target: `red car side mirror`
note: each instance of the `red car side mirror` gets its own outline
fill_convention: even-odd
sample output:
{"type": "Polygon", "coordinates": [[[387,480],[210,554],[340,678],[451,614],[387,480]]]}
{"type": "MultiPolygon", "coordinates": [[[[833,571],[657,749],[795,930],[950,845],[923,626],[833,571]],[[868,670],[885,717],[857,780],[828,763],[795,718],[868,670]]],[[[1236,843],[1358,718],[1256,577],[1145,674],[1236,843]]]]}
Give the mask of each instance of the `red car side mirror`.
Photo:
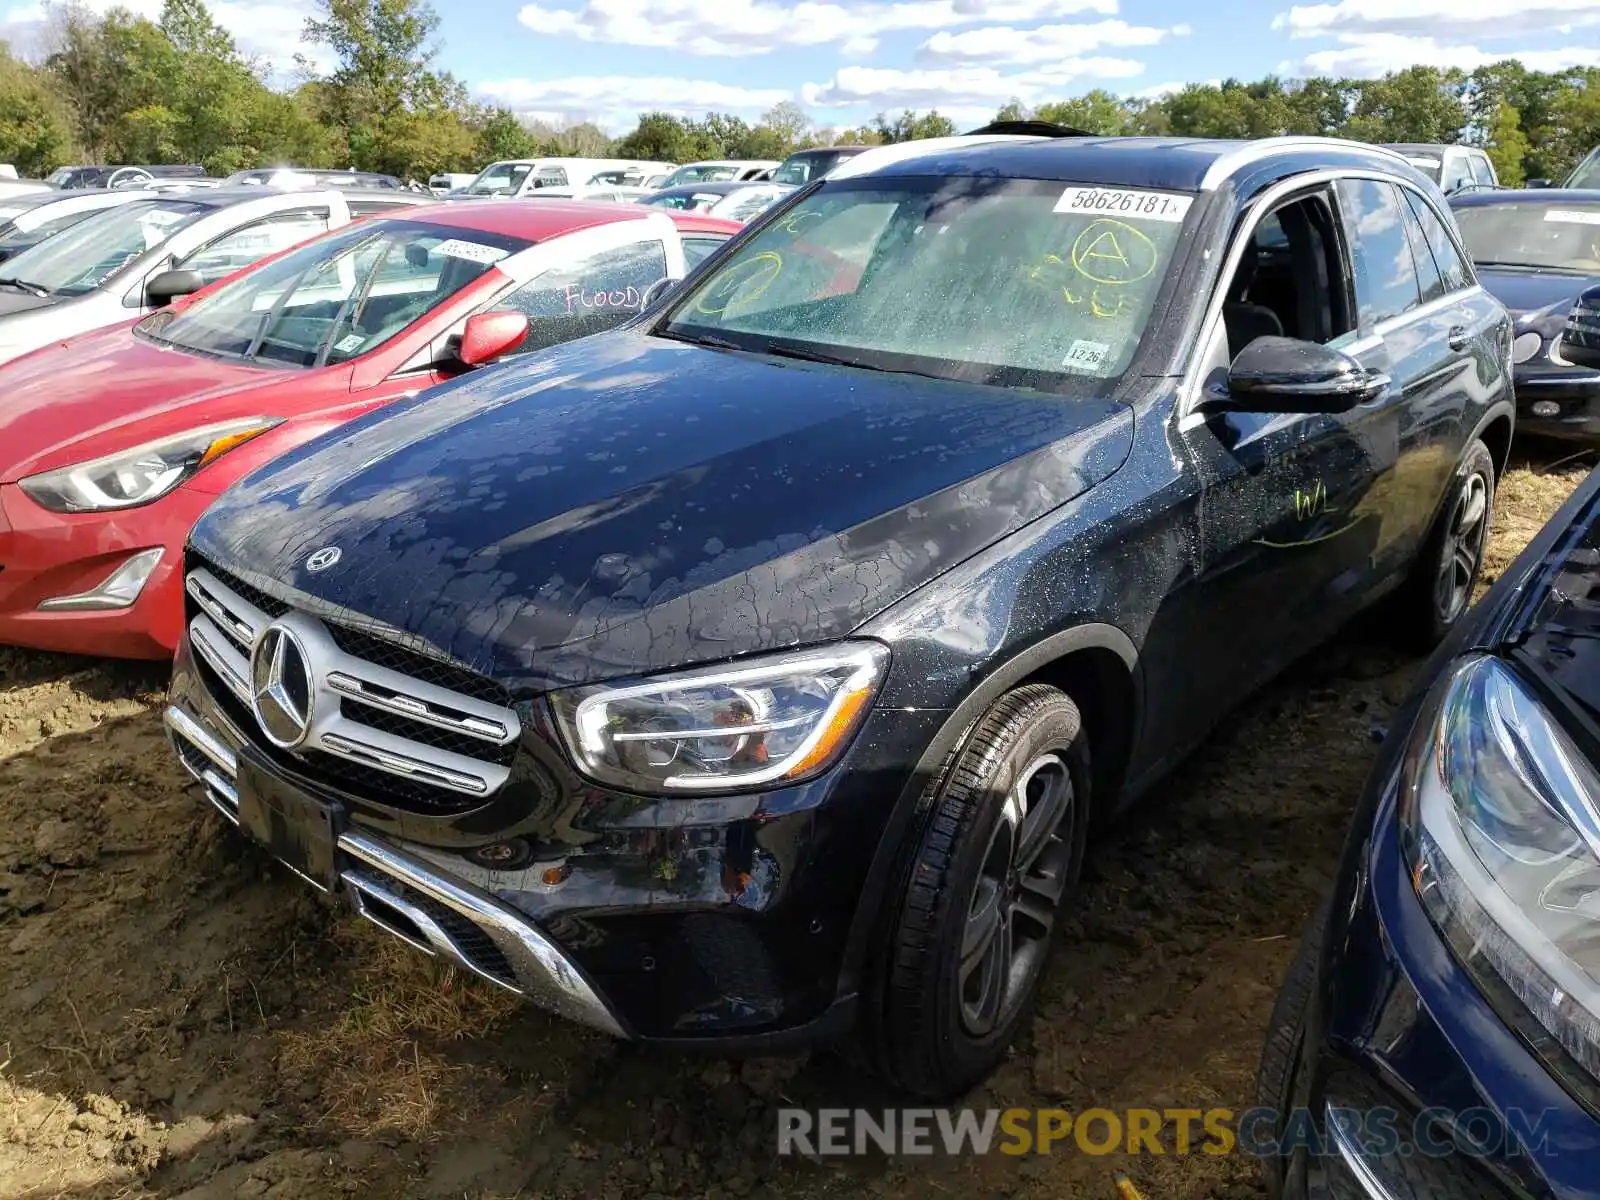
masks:
{"type": "Polygon", "coordinates": [[[466,319],[456,357],[467,367],[475,367],[494,360],[518,346],[529,334],[529,320],[523,313],[510,311],[496,311],[475,314],[466,319]]]}

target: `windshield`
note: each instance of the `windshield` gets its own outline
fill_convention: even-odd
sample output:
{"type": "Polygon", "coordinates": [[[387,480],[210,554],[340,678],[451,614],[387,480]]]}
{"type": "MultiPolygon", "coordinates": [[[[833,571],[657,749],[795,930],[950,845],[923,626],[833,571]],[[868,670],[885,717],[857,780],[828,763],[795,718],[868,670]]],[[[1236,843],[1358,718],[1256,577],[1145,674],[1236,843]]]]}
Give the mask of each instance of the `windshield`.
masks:
{"type": "Polygon", "coordinates": [[[158,313],[141,327],[150,337],[185,349],[281,366],[308,367],[345,361],[376,349],[488,271],[494,263],[529,245],[528,241],[502,235],[394,219],[352,226],[304,246],[231,282],[176,313],[158,313]]]}
{"type": "Polygon", "coordinates": [[[735,180],[739,172],[737,167],[729,165],[701,164],[680,167],[669,176],[663,186],[670,187],[702,182],[719,182],[735,180]]]}
{"type": "Polygon", "coordinates": [[[534,168],[529,163],[494,163],[484,169],[466,188],[465,193],[473,195],[515,195],[534,168]]]}
{"type": "Polygon", "coordinates": [[[1057,182],[976,179],[897,179],[891,185],[865,178],[828,185],[782,213],[709,273],[675,308],[664,333],[755,351],[835,360],[852,365],[977,382],[1070,390],[1122,375],[1132,359],[1177,243],[1192,195],[1065,186],[1057,182]]]}
{"type": "Polygon", "coordinates": [[[1554,203],[1502,203],[1459,206],[1454,212],[1470,256],[1479,265],[1522,266],[1535,269],[1587,274],[1600,273],[1600,202],[1565,201],[1554,203]]]}
{"type": "Polygon", "coordinates": [[[1436,156],[1418,153],[1406,153],[1405,158],[1418,171],[1436,184],[1440,182],[1442,175],[1442,160],[1436,156]]]}
{"type": "Polygon", "coordinates": [[[47,219],[27,229],[19,228],[15,225],[6,226],[0,223],[5,232],[0,233],[0,257],[9,258],[88,218],[93,212],[80,212],[61,215],[47,219]]]}
{"type": "Polygon", "coordinates": [[[718,198],[707,210],[713,216],[748,223],[792,189],[784,186],[762,184],[738,189],[718,198]]]}
{"type": "Polygon", "coordinates": [[[704,211],[725,198],[723,194],[718,192],[663,192],[643,198],[639,203],[684,211],[704,211]]]}
{"type": "Polygon", "coordinates": [[[213,210],[194,202],[177,199],[134,201],[88,217],[65,231],[17,255],[0,267],[0,282],[22,282],[53,295],[76,296],[92,292],[138,258],[167,241],[174,233],[213,210]]]}
{"type": "Polygon", "coordinates": [[[1569,188],[1600,188],[1600,147],[1589,153],[1580,163],[1564,185],[1569,188]]]}

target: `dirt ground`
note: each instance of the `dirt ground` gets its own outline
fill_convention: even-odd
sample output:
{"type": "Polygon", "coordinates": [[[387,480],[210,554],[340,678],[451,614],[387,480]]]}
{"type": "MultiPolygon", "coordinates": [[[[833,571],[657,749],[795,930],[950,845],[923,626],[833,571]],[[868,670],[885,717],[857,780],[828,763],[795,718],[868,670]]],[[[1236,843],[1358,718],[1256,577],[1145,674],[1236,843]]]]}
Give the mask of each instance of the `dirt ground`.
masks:
{"type": "MultiPolygon", "coordinates": [[[[1149,1200],[1258,1195],[1254,1163],[1242,1157],[1086,1157],[807,1160],[775,1157],[775,1108],[885,1104],[861,1073],[833,1057],[735,1062],[641,1052],[546,1017],[418,957],[323,901],[240,841],[186,785],[160,730],[163,671],[0,649],[0,1199],[359,1197],[490,1200],[518,1197],[1114,1196],[1113,1174],[1125,1170],[1149,1200]]],[[[1090,878],[1052,966],[1031,1035],[971,1105],[1246,1108],[1267,1012],[1300,930],[1331,876],[1348,815],[1386,721],[1416,669],[1372,632],[1352,631],[1231,720],[1213,744],[1091,850],[1090,878]]],[[[1560,450],[1520,463],[1503,481],[1488,575],[1496,575],[1582,477],[1593,458],[1561,461],[1560,450]]]]}

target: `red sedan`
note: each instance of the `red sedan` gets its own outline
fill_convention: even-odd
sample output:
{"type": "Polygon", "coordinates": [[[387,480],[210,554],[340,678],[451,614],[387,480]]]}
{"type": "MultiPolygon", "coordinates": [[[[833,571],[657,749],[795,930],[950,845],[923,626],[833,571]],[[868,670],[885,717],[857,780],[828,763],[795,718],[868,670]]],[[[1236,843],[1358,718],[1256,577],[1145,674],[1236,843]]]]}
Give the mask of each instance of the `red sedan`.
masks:
{"type": "Polygon", "coordinates": [[[143,320],[52,345],[0,367],[0,643],[116,657],[162,657],[172,653],[181,630],[181,551],[190,526],[213,498],[242,475],[319,433],[495,358],[539,349],[614,325],[635,314],[652,282],[681,275],[741,226],[730,221],[623,206],[544,200],[438,205],[351,225],[281,254],[143,320]]]}

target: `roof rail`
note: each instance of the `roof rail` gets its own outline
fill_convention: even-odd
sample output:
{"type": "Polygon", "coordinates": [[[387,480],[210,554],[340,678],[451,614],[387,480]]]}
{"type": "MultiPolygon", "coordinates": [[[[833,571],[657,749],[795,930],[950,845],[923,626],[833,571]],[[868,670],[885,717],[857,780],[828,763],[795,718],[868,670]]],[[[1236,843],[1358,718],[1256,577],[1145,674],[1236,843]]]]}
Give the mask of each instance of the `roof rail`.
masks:
{"type": "Polygon", "coordinates": [[[1200,185],[1201,192],[1215,190],[1222,182],[1244,165],[1286,150],[1301,148],[1332,148],[1361,150],[1409,164],[1403,155],[1380,146],[1348,139],[1316,136],[1289,135],[1252,140],[1220,156],[1210,165],[1200,185]]]}

